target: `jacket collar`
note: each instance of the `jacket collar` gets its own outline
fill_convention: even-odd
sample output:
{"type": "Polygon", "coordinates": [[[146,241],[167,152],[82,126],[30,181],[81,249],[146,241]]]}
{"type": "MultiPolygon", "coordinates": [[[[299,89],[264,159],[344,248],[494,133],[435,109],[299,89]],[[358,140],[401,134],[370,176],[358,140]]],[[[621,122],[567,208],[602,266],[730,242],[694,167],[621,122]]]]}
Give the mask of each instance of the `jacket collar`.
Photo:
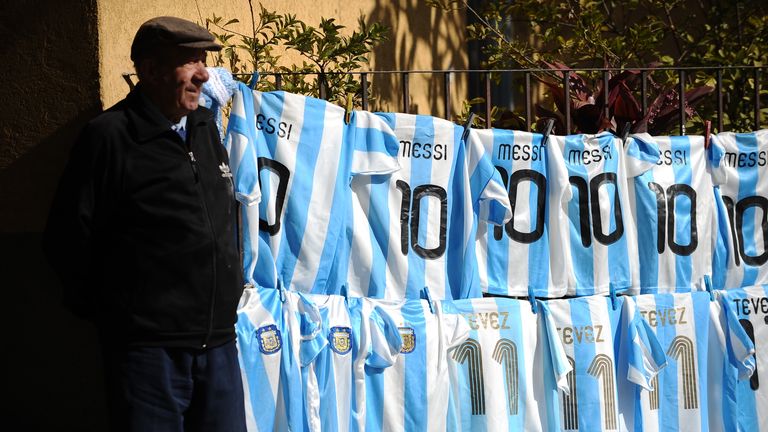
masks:
{"type": "MultiPolygon", "coordinates": [[[[172,124],[147,97],[140,93],[139,86],[136,86],[129,94],[126,99],[128,106],[127,112],[136,138],[138,142],[145,142],[160,135],[168,133],[178,137],[178,134],[171,129],[172,124]]],[[[193,128],[197,126],[203,125],[209,121],[213,120],[213,112],[201,106],[198,109],[188,114],[186,126],[188,136],[193,128]]]]}

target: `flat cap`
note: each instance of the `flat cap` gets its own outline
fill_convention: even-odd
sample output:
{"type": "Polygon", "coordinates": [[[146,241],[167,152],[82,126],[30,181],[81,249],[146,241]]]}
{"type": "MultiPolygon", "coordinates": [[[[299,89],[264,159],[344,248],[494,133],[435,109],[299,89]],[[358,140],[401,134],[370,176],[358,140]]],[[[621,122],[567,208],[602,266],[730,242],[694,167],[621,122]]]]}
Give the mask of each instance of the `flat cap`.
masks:
{"type": "Polygon", "coordinates": [[[140,26],[134,38],[131,48],[131,60],[135,61],[145,57],[159,47],[173,46],[204,49],[210,51],[220,51],[223,47],[216,43],[213,35],[206,29],[193,22],[181,18],[168,16],[162,16],[150,19],[140,26]]]}

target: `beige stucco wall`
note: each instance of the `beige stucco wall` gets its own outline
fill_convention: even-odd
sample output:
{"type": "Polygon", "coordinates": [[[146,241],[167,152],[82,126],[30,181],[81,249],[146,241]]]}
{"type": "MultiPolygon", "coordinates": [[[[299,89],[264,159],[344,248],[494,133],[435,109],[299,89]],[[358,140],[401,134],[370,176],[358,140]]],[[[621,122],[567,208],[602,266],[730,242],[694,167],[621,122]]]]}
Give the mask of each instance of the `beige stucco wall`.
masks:
{"type": "Polygon", "coordinates": [[[72,1],[44,0],[4,0],[0,5],[0,54],[4,67],[0,96],[0,194],[0,232],[38,231],[42,228],[55,181],[61,171],[68,146],[87,117],[94,115],[99,108],[99,101],[96,17],[96,0],[72,1]]]}
{"type": "MultiPolygon", "coordinates": [[[[448,14],[425,5],[421,0],[376,1],[372,0],[326,0],[322,1],[276,0],[265,4],[268,9],[281,13],[292,13],[309,25],[318,25],[321,17],[335,17],[338,23],[354,29],[360,14],[365,14],[368,23],[381,22],[391,29],[390,39],[377,47],[371,57],[370,70],[463,69],[467,64],[465,46],[463,13],[448,14]]],[[[129,89],[120,74],[133,71],[129,55],[130,44],[136,30],[142,22],[156,15],[175,15],[199,22],[216,15],[241,20],[234,28],[250,34],[250,14],[247,0],[234,0],[227,2],[208,0],[159,0],[150,2],[145,0],[99,0],[99,54],[101,82],[101,99],[105,107],[121,99],[129,89]]],[[[443,101],[443,77],[426,74],[411,75],[410,84],[411,112],[444,116],[443,101]]],[[[401,110],[400,77],[377,76],[373,81],[373,87],[378,103],[370,109],[389,110],[401,110]]],[[[455,112],[463,98],[466,87],[466,76],[459,75],[454,77],[452,89],[452,105],[455,112]]],[[[300,57],[290,51],[283,60],[301,62],[300,57]]],[[[254,3],[258,14],[258,2],[254,3]]]]}

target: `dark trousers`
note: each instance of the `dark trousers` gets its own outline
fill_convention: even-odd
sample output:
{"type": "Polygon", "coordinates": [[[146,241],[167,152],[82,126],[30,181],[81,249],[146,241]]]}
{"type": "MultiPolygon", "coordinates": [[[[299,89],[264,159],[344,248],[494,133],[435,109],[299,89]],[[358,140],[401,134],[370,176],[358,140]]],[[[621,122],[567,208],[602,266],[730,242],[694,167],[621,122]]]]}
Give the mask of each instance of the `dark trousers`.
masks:
{"type": "Polygon", "coordinates": [[[245,423],[243,390],[235,342],[233,341],[221,346],[205,350],[150,347],[121,348],[105,346],[104,353],[107,393],[111,429],[115,431],[158,432],[242,432],[246,430],[245,423]]]}

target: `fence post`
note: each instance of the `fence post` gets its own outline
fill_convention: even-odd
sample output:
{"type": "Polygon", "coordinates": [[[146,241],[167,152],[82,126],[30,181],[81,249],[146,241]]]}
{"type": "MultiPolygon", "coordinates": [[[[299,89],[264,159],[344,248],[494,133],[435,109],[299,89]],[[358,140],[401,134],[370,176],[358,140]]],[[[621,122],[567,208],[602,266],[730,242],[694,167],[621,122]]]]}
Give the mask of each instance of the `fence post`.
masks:
{"type": "Polygon", "coordinates": [[[641,105],[642,115],[644,118],[647,113],[648,108],[647,103],[647,78],[648,72],[644,69],[641,73],[641,105]]]}
{"type": "Polygon", "coordinates": [[[564,71],[563,83],[564,91],[565,121],[565,125],[566,129],[565,134],[570,134],[571,128],[571,117],[570,90],[570,70],[564,71]]]}
{"type": "Polygon", "coordinates": [[[403,109],[403,113],[409,113],[409,72],[402,72],[401,77],[402,75],[402,87],[403,109]]]}
{"type": "Polygon", "coordinates": [[[325,75],[324,73],[320,73],[318,79],[319,89],[319,93],[320,99],[326,100],[327,98],[327,92],[325,80],[325,75]]]}
{"type": "Polygon", "coordinates": [[[686,134],[685,126],[686,120],[685,103],[686,105],[685,94],[685,70],[681,69],[678,71],[679,75],[679,94],[680,116],[680,122],[679,126],[681,136],[686,134]]]}
{"type": "Polygon", "coordinates": [[[444,87],[445,101],[444,105],[445,119],[450,121],[451,107],[451,100],[450,102],[451,94],[451,72],[449,71],[444,73],[444,87]]]}
{"type": "Polygon", "coordinates": [[[610,122],[609,94],[609,90],[610,91],[609,87],[610,73],[607,69],[603,73],[603,88],[604,118],[610,122]]]}
{"type": "Polygon", "coordinates": [[[755,104],[754,108],[755,130],[760,129],[760,68],[756,67],[754,70],[754,96],[755,104]]]}
{"type": "Polygon", "coordinates": [[[532,103],[531,92],[531,72],[525,72],[525,108],[526,126],[526,130],[530,132],[532,129],[532,111],[531,107],[532,103]]]}
{"type": "Polygon", "coordinates": [[[492,120],[491,115],[492,111],[491,90],[492,90],[491,83],[491,72],[485,72],[485,107],[486,127],[491,129],[492,125],[492,120]]]}
{"type": "Polygon", "coordinates": [[[360,75],[361,81],[362,103],[362,109],[364,110],[368,110],[368,86],[367,73],[361,73],[360,75]]]}
{"type": "Polygon", "coordinates": [[[723,131],[723,120],[724,116],[723,113],[724,109],[723,100],[723,85],[722,68],[718,68],[717,73],[716,89],[717,89],[717,128],[718,133],[723,131]]]}

